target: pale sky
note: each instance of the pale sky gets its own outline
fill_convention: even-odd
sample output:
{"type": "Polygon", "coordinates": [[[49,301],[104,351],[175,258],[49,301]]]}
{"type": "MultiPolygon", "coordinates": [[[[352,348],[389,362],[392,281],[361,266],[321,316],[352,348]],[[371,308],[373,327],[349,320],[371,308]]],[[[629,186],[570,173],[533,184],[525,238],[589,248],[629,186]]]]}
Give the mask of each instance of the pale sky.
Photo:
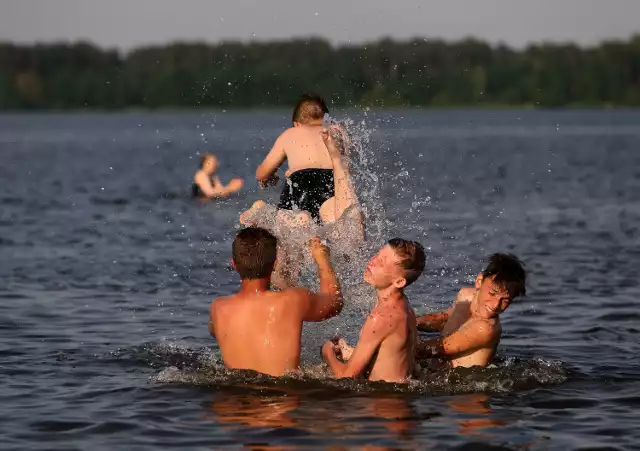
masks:
{"type": "Polygon", "coordinates": [[[247,40],[265,40],[314,36],[324,37],[334,43],[371,41],[382,37],[405,38],[417,37],[455,39],[472,36],[494,43],[503,42],[518,48],[530,42],[551,41],[570,41],[587,46],[609,38],[628,38],[634,33],[640,33],[640,0],[323,0],[314,2],[303,0],[0,0],[0,41],[32,42],[87,40],[99,45],[127,50],[143,44],[162,44],[173,40],[217,42],[224,39],[247,40]]]}

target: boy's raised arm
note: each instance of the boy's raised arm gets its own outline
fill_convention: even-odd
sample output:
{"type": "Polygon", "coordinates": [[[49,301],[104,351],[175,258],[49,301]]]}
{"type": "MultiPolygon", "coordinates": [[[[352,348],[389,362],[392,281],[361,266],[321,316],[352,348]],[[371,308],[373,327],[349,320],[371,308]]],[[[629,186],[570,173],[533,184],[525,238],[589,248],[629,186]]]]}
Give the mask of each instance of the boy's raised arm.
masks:
{"type": "Polygon", "coordinates": [[[308,305],[302,319],[305,321],[322,321],[338,315],[341,311],[343,307],[343,300],[340,285],[330,260],[328,248],[316,237],[311,242],[311,252],[318,268],[320,283],[320,289],[318,293],[313,292],[309,293],[307,300],[308,305]]]}

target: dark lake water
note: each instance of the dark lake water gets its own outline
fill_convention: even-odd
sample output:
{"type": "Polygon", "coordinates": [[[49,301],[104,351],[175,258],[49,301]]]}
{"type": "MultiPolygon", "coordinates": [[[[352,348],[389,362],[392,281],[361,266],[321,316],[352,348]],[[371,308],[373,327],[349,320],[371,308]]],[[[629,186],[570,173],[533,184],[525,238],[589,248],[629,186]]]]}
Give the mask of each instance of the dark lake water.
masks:
{"type": "MultiPolygon", "coordinates": [[[[360,155],[359,189],[368,214],[372,247],[395,235],[419,240],[430,250],[426,272],[407,292],[418,313],[442,309],[483,266],[487,255],[500,250],[516,253],[527,264],[530,280],[527,297],[515,301],[502,317],[504,334],[495,369],[428,375],[406,387],[330,380],[310,370],[305,377],[280,380],[225,371],[219,364],[216,344],[207,331],[208,304],[215,296],[232,292],[239,280],[228,266],[238,213],[258,198],[276,199],[278,191],[261,192],[252,178],[256,166],[289,119],[289,111],[137,114],[0,115],[0,448],[4,450],[59,449],[372,449],[640,449],[640,287],[640,111],[569,112],[493,111],[436,111],[344,112],[359,123],[365,148],[360,155]],[[201,205],[187,196],[199,155],[208,150],[220,156],[220,177],[244,176],[247,189],[229,200],[201,205]]],[[[320,342],[337,329],[354,337],[368,300],[351,300],[346,313],[328,326],[310,331],[304,341],[305,366],[317,365],[320,342]]]]}

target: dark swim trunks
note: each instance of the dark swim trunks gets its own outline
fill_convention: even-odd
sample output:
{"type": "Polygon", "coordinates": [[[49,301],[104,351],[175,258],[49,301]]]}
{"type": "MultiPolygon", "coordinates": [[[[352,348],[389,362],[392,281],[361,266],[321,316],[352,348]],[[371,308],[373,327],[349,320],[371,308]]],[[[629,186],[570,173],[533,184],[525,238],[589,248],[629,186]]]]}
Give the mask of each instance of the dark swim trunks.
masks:
{"type": "Polygon", "coordinates": [[[198,184],[194,183],[192,185],[192,197],[205,198],[206,196],[198,184]]]}
{"type": "Polygon", "coordinates": [[[334,190],[334,184],[333,169],[328,169],[311,168],[296,171],[289,176],[283,189],[278,206],[279,209],[291,210],[295,208],[309,212],[312,217],[316,222],[320,222],[319,209],[323,203],[335,195],[334,190]]]}

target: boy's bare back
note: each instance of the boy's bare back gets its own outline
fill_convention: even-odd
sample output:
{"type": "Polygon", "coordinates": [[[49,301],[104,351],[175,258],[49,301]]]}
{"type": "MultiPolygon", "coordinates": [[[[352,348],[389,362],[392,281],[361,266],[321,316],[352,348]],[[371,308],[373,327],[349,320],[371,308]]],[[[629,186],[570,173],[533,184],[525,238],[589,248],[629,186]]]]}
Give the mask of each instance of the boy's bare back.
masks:
{"type": "Polygon", "coordinates": [[[288,129],[278,137],[271,151],[265,160],[270,168],[287,160],[288,168],[285,175],[288,177],[295,172],[304,169],[316,168],[323,169],[332,169],[333,165],[328,151],[320,133],[322,129],[322,125],[300,125],[288,129]]]}
{"type": "Polygon", "coordinates": [[[276,292],[256,293],[252,295],[239,294],[217,299],[211,306],[211,317],[223,360],[228,367],[239,369],[251,369],[262,373],[278,376],[298,368],[300,359],[300,346],[302,326],[304,315],[303,307],[309,304],[309,291],[297,288],[276,292]]]}
{"type": "Polygon", "coordinates": [[[247,228],[239,232],[234,243],[234,265],[240,274],[242,281],[239,292],[233,295],[216,299],[210,306],[209,332],[216,337],[225,365],[230,368],[252,370],[278,377],[299,367],[300,359],[302,322],[323,321],[339,314],[343,306],[340,286],[330,261],[328,248],[317,238],[311,240],[311,253],[318,270],[321,290],[315,292],[302,288],[293,288],[278,292],[270,291],[270,279],[275,264],[276,240],[268,231],[258,228],[247,228]],[[256,274],[260,277],[250,277],[256,274]]]}

